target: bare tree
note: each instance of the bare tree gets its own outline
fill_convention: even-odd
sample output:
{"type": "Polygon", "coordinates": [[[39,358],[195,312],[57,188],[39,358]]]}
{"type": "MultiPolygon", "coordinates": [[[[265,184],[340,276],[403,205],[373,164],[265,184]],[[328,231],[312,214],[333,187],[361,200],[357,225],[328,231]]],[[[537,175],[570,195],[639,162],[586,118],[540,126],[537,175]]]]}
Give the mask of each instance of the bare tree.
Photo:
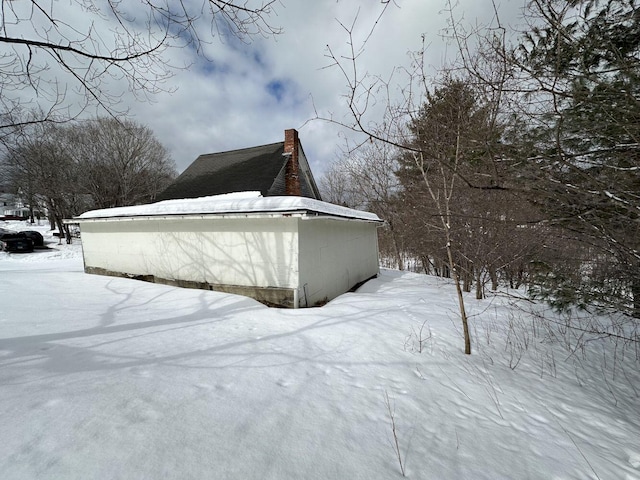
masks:
{"type": "Polygon", "coordinates": [[[71,237],[68,227],[63,224],[63,219],[68,218],[85,210],[88,205],[85,201],[85,197],[79,189],[79,169],[77,165],[68,153],[67,144],[60,128],[53,124],[40,123],[32,125],[29,129],[31,134],[24,138],[10,150],[3,163],[11,182],[30,194],[32,198],[36,195],[43,198],[53,224],[57,227],[61,238],[64,234],[67,242],[71,244],[71,237]]]}
{"type": "Polygon", "coordinates": [[[347,163],[345,159],[341,159],[330,164],[319,180],[319,187],[321,191],[323,200],[333,204],[340,205],[351,208],[358,208],[360,205],[360,200],[355,197],[355,193],[353,185],[353,179],[351,178],[347,163]]]}
{"type": "MultiPolygon", "coordinates": [[[[405,202],[411,223],[419,227],[411,236],[414,252],[424,259],[432,254],[443,259],[457,289],[461,318],[465,335],[465,352],[470,354],[470,341],[463,292],[463,283],[468,290],[475,269],[477,281],[481,281],[482,272],[490,262],[473,257],[462,249],[462,238],[469,233],[470,219],[486,217],[488,202],[483,201],[482,205],[465,202],[471,191],[483,192],[485,197],[492,193],[505,191],[503,162],[504,153],[500,143],[504,130],[500,107],[502,100],[500,93],[489,88],[483,89],[461,73],[458,81],[453,68],[445,69],[443,87],[431,89],[424,67],[424,48],[414,56],[413,71],[407,71],[406,85],[401,89],[400,102],[390,99],[391,81],[359,72],[358,59],[363,47],[354,45],[353,26],[345,27],[351,54],[339,57],[329,50],[333,66],[341,72],[349,86],[345,97],[351,117],[349,121],[338,123],[354,131],[365,134],[367,138],[397,148],[404,159],[400,174],[405,202]],[[380,91],[387,94],[386,110],[381,114],[371,112],[370,106],[380,102],[376,96],[380,91]],[[415,235],[422,229],[430,238],[425,241],[423,235],[415,235]],[[432,251],[427,253],[423,248],[426,244],[432,251]],[[371,117],[372,113],[380,116],[376,119],[371,117]]],[[[322,119],[334,122],[337,120],[317,115],[322,119]]],[[[491,213],[491,221],[495,220],[496,213],[491,213]]]]}
{"type": "Polygon", "coordinates": [[[280,31],[270,23],[269,18],[274,12],[275,0],[206,0],[202,2],[175,2],[171,0],[143,0],[135,2],[76,0],[61,2],[54,0],[5,0],[1,2],[0,25],[0,44],[4,46],[0,66],[0,140],[23,125],[44,121],[59,121],[78,116],[91,105],[114,116],[127,111],[119,103],[124,90],[113,87],[115,82],[125,81],[127,90],[143,96],[167,89],[165,82],[176,68],[184,68],[188,65],[172,64],[166,50],[176,47],[185,47],[202,56],[213,36],[234,36],[243,41],[257,35],[274,35],[280,31]],[[30,111],[37,111],[37,115],[25,116],[30,111]]]}
{"type": "Polygon", "coordinates": [[[90,195],[96,208],[106,208],[152,202],[158,193],[163,190],[176,175],[175,166],[164,146],[158,141],[151,130],[130,120],[118,121],[111,118],[102,118],[83,122],[66,127],[67,148],[69,156],[74,159],[80,170],[79,187],[82,191],[90,195]]]}
{"type": "Polygon", "coordinates": [[[333,203],[341,204],[354,208],[365,209],[375,213],[385,220],[385,224],[379,231],[379,243],[382,257],[392,259],[398,269],[404,270],[403,241],[399,204],[398,206],[400,185],[395,173],[398,167],[398,149],[377,141],[348,152],[346,156],[330,165],[327,171],[320,181],[323,189],[323,197],[333,203]]]}
{"type": "MultiPolygon", "coordinates": [[[[489,192],[493,180],[486,167],[491,166],[492,157],[485,146],[485,142],[489,143],[493,133],[488,122],[489,116],[486,106],[478,102],[473,87],[461,80],[446,78],[441,86],[427,92],[426,100],[419,112],[408,125],[407,152],[401,157],[401,168],[399,175],[407,200],[415,205],[431,205],[432,214],[421,218],[421,222],[432,227],[431,232],[443,248],[457,292],[465,339],[465,353],[471,353],[470,339],[462,286],[465,277],[472,277],[474,258],[464,251],[461,239],[475,233],[471,231],[469,219],[480,217],[476,212],[492,208],[485,201],[480,205],[468,202],[469,182],[477,187],[486,185],[489,192]]],[[[467,280],[464,285],[471,285],[467,280]]]]}
{"type": "Polygon", "coordinates": [[[70,238],[67,226],[63,225],[62,220],[79,214],[91,208],[104,208],[129,205],[153,201],[156,194],[166,186],[176,174],[174,165],[166,150],[153,135],[149,129],[131,121],[121,121],[103,118],[76,123],[55,124],[47,123],[36,123],[26,129],[21,141],[12,146],[2,162],[10,183],[17,189],[30,196],[32,203],[36,197],[42,197],[52,219],[60,232],[66,231],[67,242],[70,238]]]}

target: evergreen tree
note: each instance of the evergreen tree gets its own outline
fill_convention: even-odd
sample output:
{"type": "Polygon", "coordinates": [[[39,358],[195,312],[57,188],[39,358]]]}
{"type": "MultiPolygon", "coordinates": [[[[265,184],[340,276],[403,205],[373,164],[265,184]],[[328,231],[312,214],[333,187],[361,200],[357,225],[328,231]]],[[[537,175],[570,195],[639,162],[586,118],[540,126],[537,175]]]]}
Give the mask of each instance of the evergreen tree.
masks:
{"type": "Polygon", "coordinates": [[[526,210],[521,200],[513,196],[506,174],[505,147],[503,143],[504,127],[491,116],[495,110],[476,87],[467,81],[449,79],[442,86],[428,93],[425,104],[409,126],[411,141],[407,146],[408,150],[401,158],[398,173],[403,189],[405,223],[413,230],[407,241],[415,256],[430,261],[438,273],[447,273],[449,266],[447,246],[451,246],[455,265],[461,278],[463,290],[469,291],[475,283],[477,299],[484,297],[484,284],[490,280],[493,288],[497,288],[499,274],[508,277],[507,268],[515,262],[521,262],[532,253],[525,238],[531,233],[521,222],[526,210]]]}
{"type": "Polygon", "coordinates": [[[574,0],[569,2],[552,0],[537,0],[531,3],[534,18],[542,24],[526,36],[516,61],[539,91],[529,97],[530,107],[536,105],[527,140],[535,145],[536,153],[528,162],[528,172],[523,175],[552,224],[561,227],[561,237],[577,246],[572,251],[573,258],[552,266],[553,275],[544,274],[539,292],[560,301],[617,308],[639,317],[640,310],[640,13],[635,0],[574,0]]]}

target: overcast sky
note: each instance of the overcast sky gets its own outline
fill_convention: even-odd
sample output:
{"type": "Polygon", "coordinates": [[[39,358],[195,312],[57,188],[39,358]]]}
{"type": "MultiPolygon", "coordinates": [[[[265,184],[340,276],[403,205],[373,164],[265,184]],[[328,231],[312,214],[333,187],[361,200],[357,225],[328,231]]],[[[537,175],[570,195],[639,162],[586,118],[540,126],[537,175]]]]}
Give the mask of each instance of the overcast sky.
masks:
{"type": "MultiPolygon", "coordinates": [[[[388,78],[395,68],[410,65],[409,52],[421,49],[423,34],[427,45],[426,63],[436,69],[456,53],[441,36],[448,22],[447,0],[393,0],[376,24],[384,5],[380,0],[278,0],[274,5],[274,13],[268,20],[271,25],[282,28],[282,33],[274,37],[256,38],[247,44],[232,38],[215,37],[205,46],[206,60],[189,48],[171,49],[166,52],[173,64],[190,65],[187,69],[177,71],[165,86],[175,92],[155,94],[151,101],[136,100],[128,93],[121,98],[134,120],[150,127],[169,150],[181,173],[198,155],[282,141],[285,129],[297,128],[306,154],[318,179],[326,167],[340,155],[346,138],[353,139],[353,134],[330,123],[315,119],[314,105],[319,115],[349,122],[344,95],[348,92],[347,85],[338,68],[331,68],[328,47],[338,56],[348,55],[348,36],[341,24],[354,26],[355,42],[358,48],[376,25],[358,62],[359,72],[388,78]]],[[[491,0],[458,0],[454,15],[468,23],[488,23],[494,15],[491,0]]],[[[524,0],[497,0],[502,22],[518,22],[524,0]]],[[[75,4],[55,1],[51,7],[63,12],[75,4]]],[[[86,21],[86,11],[72,13],[79,25],[86,21]]],[[[403,75],[397,74],[392,83],[403,83],[403,75]]],[[[121,4],[134,9],[138,2],[121,4]]],[[[25,23],[16,23],[13,28],[20,30],[25,23]]],[[[375,114],[380,105],[370,110],[376,120],[375,114]]]]}

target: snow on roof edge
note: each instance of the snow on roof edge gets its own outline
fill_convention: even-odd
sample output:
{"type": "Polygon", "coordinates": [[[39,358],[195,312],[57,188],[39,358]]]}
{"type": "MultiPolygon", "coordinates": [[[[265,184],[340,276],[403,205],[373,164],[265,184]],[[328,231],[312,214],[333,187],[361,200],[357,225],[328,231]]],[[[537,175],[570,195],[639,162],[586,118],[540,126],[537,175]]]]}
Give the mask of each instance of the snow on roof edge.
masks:
{"type": "Polygon", "coordinates": [[[261,197],[260,192],[236,192],[228,194],[190,199],[168,200],[149,204],[125,207],[118,207],[88,211],[73,219],[76,220],[149,216],[174,215],[222,214],[284,212],[291,211],[307,211],[341,217],[377,222],[383,222],[378,216],[372,213],[353,209],[305,197],[287,196],[261,197]]]}

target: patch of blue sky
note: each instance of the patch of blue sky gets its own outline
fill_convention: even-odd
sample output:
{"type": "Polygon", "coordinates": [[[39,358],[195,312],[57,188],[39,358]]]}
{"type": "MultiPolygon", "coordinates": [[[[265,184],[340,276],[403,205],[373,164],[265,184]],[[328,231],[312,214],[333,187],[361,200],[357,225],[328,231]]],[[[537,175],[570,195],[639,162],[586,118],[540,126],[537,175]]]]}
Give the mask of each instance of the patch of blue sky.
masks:
{"type": "Polygon", "coordinates": [[[299,93],[295,83],[288,79],[280,79],[282,78],[272,80],[268,83],[264,87],[269,97],[276,101],[278,103],[294,104],[299,102],[299,93]]]}
{"type": "Polygon", "coordinates": [[[291,89],[288,81],[284,80],[271,80],[266,86],[267,93],[272,97],[279,103],[284,99],[288,97],[287,93],[291,89]]]}

